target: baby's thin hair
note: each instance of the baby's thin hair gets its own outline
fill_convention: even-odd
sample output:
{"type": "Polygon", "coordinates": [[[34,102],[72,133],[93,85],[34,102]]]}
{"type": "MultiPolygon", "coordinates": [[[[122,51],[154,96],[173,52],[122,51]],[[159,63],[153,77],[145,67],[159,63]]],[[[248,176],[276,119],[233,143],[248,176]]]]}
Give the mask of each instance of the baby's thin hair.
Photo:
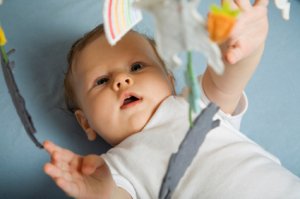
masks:
{"type": "MultiPolygon", "coordinates": [[[[77,53],[84,49],[89,43],[93,41],[97,38],[104,34],[104,25],[100,24],[92,30],[77,40],[73,43],[67,57],[68,66],[67,71],[65,74],[64,85],[64,94],[65,102],[67,109],[73,113],[77,110],[79,109],[79,107],[72,84],[71,79],[72,69],[72,65],[77,53]]],[[[164,72],[169,73],[163,61],[158,54],[157,50],[156,49],[156,45],[154,39],[144,34],[131,30],[131,31],[141,35],[150,43],[156,54],[163,66],[164,72]]]]}
{"type": "Polygon", "coordinates": [[[104,28],[103,24],[100,24],[92,30],[80,38],[75,41],[72,45],[68,53],[67,58],[68,67],[67,68],[67,72],[65,73],[64,84],[64,96],[65,102],[67,109],[73,113],[79,108],[71,81],[72,65],[75,57],[77,53],[81,51],[84,47],[98,37],[95,36],[101,36],[104,32],[104,28]]]}

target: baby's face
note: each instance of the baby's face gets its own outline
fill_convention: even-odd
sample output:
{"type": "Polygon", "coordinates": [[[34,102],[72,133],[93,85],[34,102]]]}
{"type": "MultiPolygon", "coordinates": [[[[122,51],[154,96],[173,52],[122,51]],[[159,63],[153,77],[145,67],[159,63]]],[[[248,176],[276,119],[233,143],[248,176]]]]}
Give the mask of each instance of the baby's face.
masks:
{"type": "Polygon", "coordinates": [[[163,100],[172,94],[172,90],[171,77],[164,71],[163,66],[151,45],[143,36],[133,32],[129,32],[126,36],[113,47],[109,45],[104,35],[96,39],[87,45],[76,57],[73,63],[73,72],[72,81],[74,89],[80,108],[77,112],[76,116],[81,125],[87,133],[92,131],[96,132],[110,144],[116,145],[129,136],[142,130],[158,107],[163,100]]]}

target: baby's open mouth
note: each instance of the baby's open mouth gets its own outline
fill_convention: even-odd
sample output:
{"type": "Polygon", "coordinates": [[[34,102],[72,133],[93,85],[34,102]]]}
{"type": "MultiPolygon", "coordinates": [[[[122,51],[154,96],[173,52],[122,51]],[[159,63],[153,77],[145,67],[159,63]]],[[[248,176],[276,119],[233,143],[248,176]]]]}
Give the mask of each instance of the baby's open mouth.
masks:
{"type": "Polygon", "coordinates": [[[121,109],[124,109],[131,106],[135,105],[135,104],[140,102],[141,100],[141,98],[133,95],[130,95],[124,99],[122,105],[121,104],[121,109]]]}
{"type": "Polygon", "coordinates": [[[127,105],[128,104],[136,101],[139,100],[138,98],[134,96],[130,96],[130,97],[125,99],[123,103],[123,105],[127,105]]]}

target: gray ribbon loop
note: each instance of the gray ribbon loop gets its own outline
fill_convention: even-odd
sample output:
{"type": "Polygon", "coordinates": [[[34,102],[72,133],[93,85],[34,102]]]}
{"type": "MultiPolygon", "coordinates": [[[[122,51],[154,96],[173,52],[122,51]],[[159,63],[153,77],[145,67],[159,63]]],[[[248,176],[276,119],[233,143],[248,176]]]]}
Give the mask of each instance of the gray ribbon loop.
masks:
{"type": "Polygon", "coordinates": [[[216,114],[219,109],[220,108],[211,102],[205,109],[203,109],[199,116],[195,119],[194,124],[188,131],[185,137],[180,145],[177,153],[172,154],[170,158],[168,167],[161,186],[159,195],[159,199],[170,199],[174,190],[183,176],[186,170],[191,163],[197,153],[207,134],[211,130],[215,128],[220,125],[220,120],[213,120],[214,115],[216,114]]]}

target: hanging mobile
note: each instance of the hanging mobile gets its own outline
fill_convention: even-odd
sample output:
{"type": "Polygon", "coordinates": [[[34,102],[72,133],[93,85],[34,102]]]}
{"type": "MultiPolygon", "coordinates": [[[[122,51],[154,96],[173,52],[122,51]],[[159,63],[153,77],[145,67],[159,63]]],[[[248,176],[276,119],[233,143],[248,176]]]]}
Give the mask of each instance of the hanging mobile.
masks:
{"type": "Polygon", "coordinates": [[[14,78],[12,71],[13,62],[9,61],[8,55],[14,52],[16,50],[12,50],[8,53],[7,54],[4,48],[4,47],[6,43],[6,38],[3,30],[1,26],[0,27],[0,47],[1,51],[0,56],[1,60],[1,64],[6,83],[10,94],[14,105],[21,121],[28,135],[33,142],[37,147],[42,149],[43,145],[38,141],[34,135],[36,131],[31,118],[26,108],[24,99],[23,98],[20,93],[14,78]]]}

